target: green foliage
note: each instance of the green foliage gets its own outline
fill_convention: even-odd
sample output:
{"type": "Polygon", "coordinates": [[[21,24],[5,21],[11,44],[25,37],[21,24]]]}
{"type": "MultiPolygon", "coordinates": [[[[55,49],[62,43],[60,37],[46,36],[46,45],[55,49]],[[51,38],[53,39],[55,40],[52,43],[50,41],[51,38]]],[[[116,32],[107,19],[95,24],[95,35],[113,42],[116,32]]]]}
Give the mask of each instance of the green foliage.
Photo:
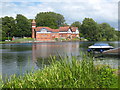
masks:
{"type": "Polygon", "coordinates": [[[2,18],[2,37],[4,38],[5,37],[9,37],[7,36],[11,37],[16,36],[16,37],[20,37],[27,36],[27,37],[31,36],[31,22],[24,16],[20,14],[19,13],[16,17],[16,21],[13,17],[10,17],[6,16],[2,18]]]}
{"type": "Polygon", "coordinates": [[[27,36],[27,37],[31,36],[31,31],[32,33],[31,28],[31,22],[24,16],[20,14],[17,14],[16,19],[16,26],[17,30],[16,28],[14,35],[15,34],[14,36],[22,37],[27,36]]]}
{"type": "MultiPolygon", "coordinates": [[[[107,23],[103,23],[99,24],[96,22],[91,18],[85,18],[82,23],[82,24],[78,21],[72,23],[71,26],[78,27],[78,29],[80,33],[80,37],[83,37],[90,41],[117,41],[119,40],[120,32],[120,31],[117,31],[107,23]]],[[[0,40],[2,40],[1,36],[2,37],[14,37],[12,36],[18,37],[22,37],[26,36],[27,37],[31,37],[32,32],[31,27],[31,23],[32,19],[27,19],[24,15],[18,14],[17,15],[15,20],[13,17],[4,16],[6,17],[0,18],[0,40]]],[[[37,26],[45,26],[55,29],[60,27],[61,26],[69,26],[67,25],[69,24],[65,23],[64,16],[60,14],[52,12],[41,12],[37,14],[35,18],[37,26]]]]}
{"type": "Polygon", "coordinates": [[[116,31],[117,37],[118,37],[117,41],[120,41],[120,31],[116,31]]]}
{"type": "Polygon", "coordinates": [[[115,29],[108,24],[106,23],[101,23],[103,24],[99,24],[100,30],[100,32],[99,32],[101,35],[102,39],[104,39],[108,41],[112,40],[110,41],[114,40],[117,40],[118,38],[117,33],[119,32],[115,31],[115,29]]]}
{"type": "Polygon", "coordinates": [[[82,29],[81,28],[81,23],[78,21],[74,22],[71,24],[71,26],[76,27],[78,27],[78,30],[82,29]]]}
{"type": "Polygon", "coordinates": [[[11,79],[5,82],[7,83],[2,84],[3,88],[110,88],[115,87],[113,88],[118,88],[117,83],[118,83],[117,78],[118,80],[117,75],[114,74],[112,69],[110,67],[106,66],[95,66],[93,62],[93,59],[84,55],[83,54],[83,59],[78,61],[76,57],[72,57],[70,61],[69,58],[70,57],[61,58],[63,57],[59,56],[60,60],[58,61],[56,57],[51,57],[51,61],[52,59],[50,66],[46,67],[45,65],[44,68],[44,69],[39,70],[33,73],[29,73],[22,77],[17,77],[14,75],[10,78],[11,79]],[[116,87],[113,86],[115,85],[116,87]]]}
{"type": "Polygon", "coordinates": [[[109,87],[114,85],[114,84],[115,82],[117,87],[117,84],[116,82],[119,82],[116,80],[119,80],[115,78],[115,74],[113,74],[113,70],[110,70],[112,69],[108,66],[104,66],[104,65],[98,69],[98,71],[97,72],[101,75],[97,75],[98,81],[100,82],[97,82],[98,86],[100,87],[107,88],[111,88],[109,87]]]}
{"type": "Polygon", "coordinates": [[[45,26],[53,28],[57,28],[65,22],[64,17],[62,15],[52,12],[41,12],[37,14],[35,18],[36,20],[37,26],[45,26]]]}
{"type": "Polygon", "coordinates": [[[98,24],[91,18],[85,18],[83,21],[82,25],[81,26],[81,32],[83,36],[84,37],[90,41],[113,41],[118,40],[118,33],[117,35],[118,31],[114,31],[116,30],[108,24],[106,23],[98,24]]]}
{"type": "Polygon", "coordinates": [[[56,41],[58,41],[58,38],[55,38],[56,41]]]}
{"type": "Polygon", "coordinates": [[[19,38],[21,39],[16,39],[10,42],[25,42],[34,41],[34,39],[32,38],[19,38]]]}
{"type": "Polygon", "coordinates": [[[97,23],[91,18],[85,18],[83,21],[82,25],[81,26],[81,32],[84,36],[85,38],[91,41],[98,41],[99,36],[98,33],[99,35],[98,27],[97,23]]]}
{"type": "Polygon", "coordinates": [[[80,33],[79,36],[82,37],[81,28],[81,23],[78,21],[74,22],[71,24],[71,26],[76,27],[78,27],[79,33],[80,33]]]}
{"type": "Polygon", "coordinates": [[[2,36],[1,41],[9,40],[7,39],[12,40],[12,37],[3,37],[2,36]]]}
{"type": "Polygon", "coordinates": [[[14,33],[14,32],[16,29],[15,25],[15,21],[13,17],[10,17],[6,16],[2,18],[2,37],[8,37],[6,36],[12,37],[14,33]]]}
{"type": "Polygon", "coordinates": [[[64,23],[60,25],[62,27],[69,26],[67,23],[64,23]]]}
{"type": "MultiPolygon", "coordinates": [[[[12,42],[18,43],[29,42],[33,42],[35,40],[32,38],[22,38],[16,39],[12,41],[7,42],[9,41],[4,41],[7,40],[8,40],[8,37],[3,37],[1,41],[3,42],[0,42],[1,43],[14,43],[12,42]]],[[[9,36],[9,40],[12,40],[12,37],[10,37],[9,36]]]]}
{"type": "Polygon", "coordinates": [[[75,38],[71,39],[74,41],[81,40],[77,37],[75,38]]]}

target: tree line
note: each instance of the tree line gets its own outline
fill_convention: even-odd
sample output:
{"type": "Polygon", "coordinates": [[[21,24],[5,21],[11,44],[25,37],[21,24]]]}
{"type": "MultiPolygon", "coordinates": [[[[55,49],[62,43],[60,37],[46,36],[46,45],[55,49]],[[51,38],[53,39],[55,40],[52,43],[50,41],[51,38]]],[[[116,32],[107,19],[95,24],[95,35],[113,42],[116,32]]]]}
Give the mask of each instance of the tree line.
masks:
{"type": "MultiPolygon", "coordinates": [[[[99,24],[96,22],[91,18],[84,18],[84,19],[81,24],[79,21],[77,21],[73,22],[70,26],[73,26],[78,27],[80,33],[80,37],[83,37],[89,40],[90,41],[109,41],[118,40],[118,36],[120,35],[120,31],[116,31],[115,28],[111,27],[108,23],[103,23],[99,24]]],[[[0,38],[0,40],[4,40],[8,38],[9,37],[13,38],[11,37],[15,36],[13,37],[31,37],[32,32],[31,27],[31,25],[32,19],[28,19],[28,18],[21,14],[17,14],[16,17],[16,18],[11,17],[7,16],[3,17],[0,18],[1,23],[0,26],[2,26],[2,28],[0,28],[0,34],[2,34],[2,38],[0,38]]],[[[59,28],[61,26],[66,26],[69,24],[65,23],[65,19],[63,15],[53,12],[42,12],[38,13],[35,17],[36,25],[39,26],[45,26],[55,29],[59,28]]]]}

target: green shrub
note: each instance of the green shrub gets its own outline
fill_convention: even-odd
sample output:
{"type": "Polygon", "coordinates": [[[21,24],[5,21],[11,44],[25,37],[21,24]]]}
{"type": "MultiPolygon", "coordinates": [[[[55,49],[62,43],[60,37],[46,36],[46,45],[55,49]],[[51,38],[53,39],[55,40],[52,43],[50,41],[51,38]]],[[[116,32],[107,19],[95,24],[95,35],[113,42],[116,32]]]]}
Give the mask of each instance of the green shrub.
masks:
{"type": "MultiPolygon", "coordinates": [[[[2,37],[2,39],[1,37],[2,41],[8,40],[8,37],[2,37]]],[[[9,40],[12,40],[12,37],[9,37],[9,40]]]]}
{"type": "Polygon", "coordinates": [[[56,41],[58,41],[58,38],[55,38],[56,41]]]}

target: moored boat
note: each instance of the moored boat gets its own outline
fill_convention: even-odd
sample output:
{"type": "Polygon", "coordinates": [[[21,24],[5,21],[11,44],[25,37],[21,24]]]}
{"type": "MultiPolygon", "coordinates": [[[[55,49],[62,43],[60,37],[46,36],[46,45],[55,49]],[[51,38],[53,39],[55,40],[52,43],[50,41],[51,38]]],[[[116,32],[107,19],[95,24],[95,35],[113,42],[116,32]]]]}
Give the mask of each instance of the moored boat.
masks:
{"type": "Polygon", "coordinates": [[[88,47],[88,52],[95,51],[102,52],[106,50],[113,49],[114,47],[109,45],[108,43],[104,43],[98,42],[100,43],[96,43],[93,45],[88,47]]]}

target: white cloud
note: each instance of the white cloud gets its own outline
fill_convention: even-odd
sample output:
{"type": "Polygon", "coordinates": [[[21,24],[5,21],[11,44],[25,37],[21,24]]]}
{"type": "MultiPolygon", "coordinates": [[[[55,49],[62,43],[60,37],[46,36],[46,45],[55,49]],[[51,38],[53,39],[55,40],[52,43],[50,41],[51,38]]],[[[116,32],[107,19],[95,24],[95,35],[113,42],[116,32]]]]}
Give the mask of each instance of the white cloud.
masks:
{"type": "MultiPolygon", "coordinates": [[[[75,1],[71,0],[4,0],[4,2],[86,2],[82,0],[73,0],[75,1]]],[[[98,1],[107,2],[118,2],[120,0],[86,0],[87,3],[88,1],[91,2],[100,2],[98,1]]]]}
{"type": "Polygon", "coordinates": [[[44,3],[45,4],[39,4],[35,5],[37,4],[33,5],[35,4],[31,5],[33,4],[26,2],[28,3],[24,2],[16,3],[8,2],[10,3],[6,2],[3,2],[2,5],[2,16],[0,17],[4,16],[8,16],[6,15],[14,17],[15,19],[17,13],[18,14],[22,14],[28,18],[34,18],[36,14],[40,12],[52,11],[54,10],[50,7],[46,7],[48,6],[44,3]]]}
{"type": "Polygon", "coordinates": [[[5,0],[2,5],[2,11],[3,9],[2,16],[4,16],[6,15],[15,17],[17,13],[18,14],[22,14],[29,18],[35,18],[36,14],[40,12],[52,11],[58,13],[62,14],[64,16],[67,23],[71,23],[75,21],[78,21],[82,22],[85,17],[92,18],[99,23],[106,22],[114,26],[115,27],[117,27],[118,13],[118,0],[85,0],[87,1],[79,0],[65,0],[63,3],[63,0],[33,0],[29,0],[29,2],[24,0],[5,0]],[[20,2],[22,3],[19,3],[20,2]],[[37,3],[38,2],[40,3],[37,3]]]}

